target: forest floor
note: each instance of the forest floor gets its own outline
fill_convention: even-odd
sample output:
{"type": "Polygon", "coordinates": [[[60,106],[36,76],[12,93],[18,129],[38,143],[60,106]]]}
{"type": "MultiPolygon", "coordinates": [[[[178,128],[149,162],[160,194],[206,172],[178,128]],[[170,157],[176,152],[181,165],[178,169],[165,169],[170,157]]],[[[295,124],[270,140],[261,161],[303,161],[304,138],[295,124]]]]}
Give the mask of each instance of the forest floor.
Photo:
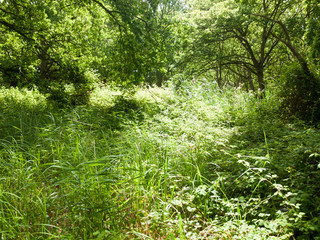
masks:
{"type": "Polygon", "coordinates": [[[234,89],[221,91],[213,84],[200,83],[173,88],[141,87],[133,94],[121,95],[120,91],[112,90],[106,87],[93,91],[89,105],[71,108],[59,109],[46,102],[45,97],[35,91],[0,88],[0,239],[249,239],[320,239],[320,173],[320,130],[297,120],[284,120],[278,109],[279,101],[272,92],[267,92],[264,99],[257,99],[253,94],[234,89]]]}

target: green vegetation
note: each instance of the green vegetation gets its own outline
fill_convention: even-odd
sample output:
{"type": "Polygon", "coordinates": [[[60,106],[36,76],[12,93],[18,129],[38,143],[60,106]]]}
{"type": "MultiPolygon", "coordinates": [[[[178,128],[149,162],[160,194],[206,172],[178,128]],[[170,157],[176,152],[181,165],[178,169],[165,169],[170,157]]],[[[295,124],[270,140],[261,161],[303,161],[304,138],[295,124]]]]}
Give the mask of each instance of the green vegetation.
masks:
{"type": "Polygon", "coordinates": [[[275,99],[270,91],[263,100],[257,99],[254,94],[235,89],[222,92],[215,85],[200,82],[192,85],[185,84],[175,91],[172,87],[162,88],[139,88],[134,95],[121,95],[119,91],[101,87],[92,94],[90,106],[58,110],[48,104],[43,96],[36,91],[20,91],[16,89],[1,89],[1,115],[0,168],[1,172],[0,229],[2,239],[288,239],[292,236],[310,239],[319,234],[319,176],[318,171],[320,154],[319,143],[320,131],[301,122],[287,123],[281,120],[275,99]]]}
{"type": "Polygon", "coordinates": [[[139,239],[280,239],[297,240],[320,239],[320,161],[320,46],[320,0],[60,0],[0,0],[0,240],[15,239],[139,239]]]}

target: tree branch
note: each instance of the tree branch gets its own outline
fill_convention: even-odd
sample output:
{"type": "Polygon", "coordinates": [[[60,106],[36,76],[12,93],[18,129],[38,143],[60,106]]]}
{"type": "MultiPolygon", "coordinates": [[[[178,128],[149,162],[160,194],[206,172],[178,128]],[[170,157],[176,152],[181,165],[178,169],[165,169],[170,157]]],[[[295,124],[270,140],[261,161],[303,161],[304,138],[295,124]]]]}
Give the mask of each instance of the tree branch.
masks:
{"type": "Polygon", "coordinates": [[[275,33],[271,32],[271,35],[276,39],[286,45],[292,53],[297,59],[303,68],[307,73],[310,73],[310,71],[304,58],[292,43],[290,37],[288,30],[284,24],[284,23],[278,20],[273,19],[264,15],[258,14],[252,14],[253,16],[257,16],[273,22],[279,25],[283,31],[284,34],[286,39],[284,39],[276,35],[275,33]]]}
{"type": "Polygon", "coordinates": [[[14,25],[5,21],[1,20],[0,19],[0,24],[4,25],[5,27],[10,28],[8,29],[17,33],[23,37],[28,40],[34,41],[35,40],[29,37],[21,31],[14,25]]]}

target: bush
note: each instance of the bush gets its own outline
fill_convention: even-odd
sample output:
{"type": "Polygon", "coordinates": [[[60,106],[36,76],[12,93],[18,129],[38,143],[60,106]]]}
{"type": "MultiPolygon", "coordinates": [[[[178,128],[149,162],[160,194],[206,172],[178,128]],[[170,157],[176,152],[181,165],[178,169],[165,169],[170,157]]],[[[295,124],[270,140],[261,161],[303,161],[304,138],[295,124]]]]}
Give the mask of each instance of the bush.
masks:
{"type": "Polygon", "coordinates": [[[296,117],[302,120],[310,122],[315,122],[319,121],[320,115],[319,93],[320,88],[320,84],[319,80],[315,75],[311,73],[307,73],[302,69],[300,65],[294,64],[287,69],[280,79],[282,84],[279,95],[281,102],[282,118],[296,117]]]}

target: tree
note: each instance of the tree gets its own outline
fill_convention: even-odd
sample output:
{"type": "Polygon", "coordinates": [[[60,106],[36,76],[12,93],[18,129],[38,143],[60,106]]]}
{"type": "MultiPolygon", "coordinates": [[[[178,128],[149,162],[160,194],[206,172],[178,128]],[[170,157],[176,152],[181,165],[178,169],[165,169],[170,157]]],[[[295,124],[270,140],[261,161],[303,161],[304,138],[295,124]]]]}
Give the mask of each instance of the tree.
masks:
{"type": "MultiPolygon", "coordinates": [[[[275,24],[275,26],[271,34],[273,38],[278,40],[287,47],[299,64],[299,67],[295,66],[290,69],[284,75],[284,88],[282,89],[281,96],[283,99],[282,109],[290,115],[295,115],[305,120],[314,122],[318,122],[320,118],[320,81],[310,69],[307,56],[310,51],[311,53],[312,59],[316,61],[317,51],[317,47],[315,47],[309,42],[317,42],[317,30],[312,34],[310,36],[310,28],[313,28],[317,24],[313,22],[319,15],[314,15],[317,11],[317,7],[313,5],[314,1],[308,1],[307,6],[303,3],[298,3],[295,1],[287,1],[286,3],[291,7],[289,12],[285,18],[272,18],[261,13],[254,13],[253,15],[275,24]],[[307,40],[307,44],[312,47],[303,52],[294,41],[297,36],[301,37],[306,36],[307,40]],[[310,6],[314,6],[312,11],[310,10],[310,6]],[[308,9],[306,14],[303,9],[308,9]]],[[[286,5],[281,1],[274,1],[277,6],[286,5]]]]}
{"type": "MultiPolygon", "coordinates": [[[[284,13],[286,6],[276,4],[272,1],[264,0],[245,2],[238,2],[226,0],[227,1],[210,1],[206,3],[207,7],[201,9],[195,12],[194,17],[197,24],[197,38],[195,39],[192,51],[192,58],[202,62],[201,66],[207,70],[212,68],[219,69],[223,67],[233,72],[237,75],[247,79],[251,74],[255,74],[258,86],[261,90],[265,90],[265,78],[264,73],[266,68],[268,67],[274,56],[274,50],[278,47],[279,39],[272,38],[272,33],[275,26],[275,22],[271,22],[264,19],[254,17],[254,13],[261,13],[273,19],[279,19],[284,13]]],[[[254,85],[250,82],[251,89],[254,89],[254,85]]]]}
{"type": "Polygon", "coordinates": [[[8,71],[13,72],[16,77],[17,81],[14,85],[31,86],[35,85],[44,93],[49,93],[52,98],[62,100],[66,97],[64,91],[66,84],[72,84],[76,93],[80,92],[85,93],[89,87],[89,82],[86,76],[86,72],[89,67],[92,56],[92,45],[96,39],[98,29],[94,23],[97,19],[92,17],[89,9],[68,0],[56,1],[35,1],[23,0],[21,1],[11,0],[9,1],[2,1],[0,9],[0,18],[1,30],[7,34],[10,38],[15,39],[16,44],[14,47],[7,39],[3,39],[3,45],[7,46],[12,45],[5,52],[5,48],[1,48],[2,54],[6,57],[1,60],[1,69],[3,73],[3,80],[10,83],[12,75],[7,75],[8,71]]]}
{"type": "Polygon", "coordinates": [[[320,23],[319,19],[320,13],[320,4],[319,0],[307,0],[306,2],[307,6],[306,9],[307,25],[305,35],[306,40],[307,44],[311,47],[310,55],[309,55],[312,61],[317,65],[319,65],[320,61],[320,23]]]}
{"type": "MultiPolygon", "coordinates": [[[[105,59],[110,65],[110,61],[120,63],[112,67],[114,71],[108,73],[114,78],[120,78],[122,83],[138,83],[142,81],[146,81],[153,84],[155,80],[159,86],[170,70],[170,65],[174,62],[175,42],[172,29],[176,23],[174,16],[175,11],[180,8],[180,4],[178,0],[171,0],[127,1],[113,1],[114,5],[110,6],[117,10],[112,10],[112,15],[119,30],[114,42],[115,46],[118,50],[111,53],[111,58],[105,59]]],[[[100,2],[94,0],[109,14],[111,8],[108,8],[100,2]]]]}
{"type": "Polygon", "coordinates": [[[52,98],[67,98],[65,87],[70,84],[75,90],[76,95],[86,94],[90,89],[91,79],[87,76],[97,74],[101,80],[112,81],[127,86],[145,81],[147,75],[155,69],[159,72],[163,71],[172,59],[173,53],[172,42],[167,45],[166,37],[170,36],[170,15],[175,11],[167,6],[177,7],[177,1],[171,0],[153,0],[145,1],[137,0],[133,1],[125,0],[118,1],[88,0],[64,0],[58,1],[50,0],[46,1],[42,0],[35,1],[25,0],[2,0],[0,7],[0,30],[6,36],[1,39],[0,53],[2,57],[0,64],[0,70],[2,74],[2,81],[16,86],[37,86],[43,93],[49,93],[52,98]]]}

